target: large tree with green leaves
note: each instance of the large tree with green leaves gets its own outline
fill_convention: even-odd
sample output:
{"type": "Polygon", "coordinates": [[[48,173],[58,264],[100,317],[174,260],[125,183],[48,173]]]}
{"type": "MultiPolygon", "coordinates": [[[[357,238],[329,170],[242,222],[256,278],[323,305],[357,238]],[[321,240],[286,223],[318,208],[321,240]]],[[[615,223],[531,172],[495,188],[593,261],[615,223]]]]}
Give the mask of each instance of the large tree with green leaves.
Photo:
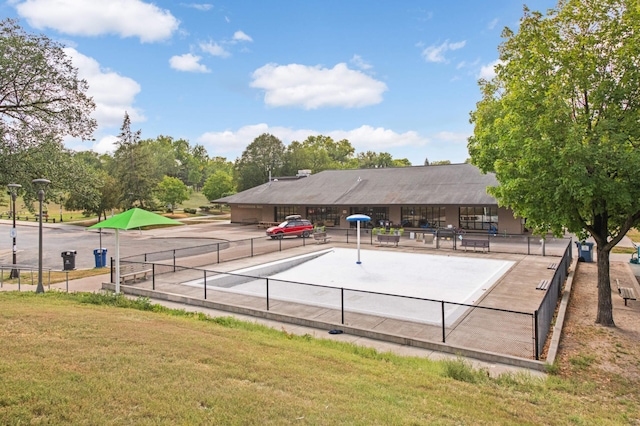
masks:
{"type": "Polygon", "coordinates": [[[636,0],[561,0],[556,8],[543,14],[526,9],[517,33],[505,28],[503,35],[505,40],[499,48],[500,64],[492,81],[480,81],[483,97],[470,117],[475,129],[468,146],[472,161],[486,172],[494,172],[500,185],[489,190],[502,205],[512,208],[515,214],[527,218],[527,225],[542,236],[550,231],[558,235],[566,228],[584,238],[590,235],[595,240],[598,272],[598,305],[596,323],[614,327],[609,269],[609,253],[631,227],[638,225],[640,220],[640,187],[637,176],[640,169],[640,8],[636,0]]]}
{"type": "Polygon", "coordinates": [[[243,152],[241,158],[236,161],[235,169],[237,174],[237,185],[239,192],[267,182],[270,176],[278,176],[282,170],[284,159],[285,147],[281,140],[270,134],[265,133],[257,137],[243,152]]]}
{"type": "Polygon", "coordinates": [[[71,60],[65,53],[62,45],[49,39],[45,36],[28,34],[14,20],[6,19],[0,22],[0,149],[13,151],[37,144],[44,140],[58,139],[64,136],[71,136],[86,139],[90,139],[97,124],[90,116],[95,107],[91,98],[87,96],[88,85],[86,81],[78,78],[77,69],[72,66],[71,60]]]}

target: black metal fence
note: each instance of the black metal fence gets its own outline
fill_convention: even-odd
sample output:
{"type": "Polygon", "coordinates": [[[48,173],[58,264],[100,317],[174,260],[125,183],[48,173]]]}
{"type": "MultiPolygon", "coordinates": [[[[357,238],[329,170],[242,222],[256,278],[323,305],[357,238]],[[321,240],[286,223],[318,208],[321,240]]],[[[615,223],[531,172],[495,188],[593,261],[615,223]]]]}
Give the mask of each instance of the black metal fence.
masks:
{"type": "MultiPolygon", "coordinates": [[[[324,309],[323,320],[347,325],[367,318],[367,323],[385,322],[392,329],[395,320],[415,324],[414,337],[480,350],[496,352],[526,358],[539,359],[548,336],[560,293],[571,262],[571,238],[547,240],[538,254],[559,256],[562,252],[562,258],[539,307],[535,312],[522,312],[437,300],[426,299],[303,283],[278,280],[258,275],[216,271],[205,266],[315,244],[313,238],[291,238],[276,240],[259,237],[236,241],[227,241],[187,248],[148,253],[121,259],[121,265],[133,265],[137,269],[151,269],[151,286],[153,290],[176,291],[172,286],[179,286],[182,294],[253,309],[272,311],[309,319],[317,318],[318,309],[324,309]],[[394,312],[393,307],[402,306],[401,313],[394,312]],[[307,294],[304,298],[294,297],[296,293],[307,294]]],[[[531,248],[541,240],[530,236],[503,236],[483,235],[489,242],[491,251],[503,251],[509,253],[535,254],[531,248]]],[[[431,248],[414,237],[399,238],[398,246],[439,250],[453,250],[460,249],[454,241],[444,239],[437,249],[433,239],[431,248]]],[[[333,242],[355,244],[357,237],[353,229],[331,232],[333,242]]],[[[361,244],[380,245],[373,234],[361,234],[361,244]]],[[[462,238],[480,238],[468,234],[462,238]]]]}
{"type": "Polygon", "coordinates": [[[536,360],[536,333],[535,314],[445,301],[381,293],[274,279],[257,274],[242,274],[163,263],[121,261],[121,265],[133,265],[137,268],[151,268],[151,289],[182,294],[187,296],[250,309],[263,310],[310,320],[319,320],[329,323],[365,328],[375,327],[376,331],[397,335],[400,324],[409,337],[474,349],[499,353],[536,360]]]}
{"type": "Polygon", "coordinates": [[[549,334],[557,306],[562,293],[563,286],[569,273],[572,257],[572,246],[571,241],[568,242],[561,260],[557,265],[554,275],[547,289],[539,308],[535,311],[536,335],[536,358],[537,360],[542,352],[549,334]]]}

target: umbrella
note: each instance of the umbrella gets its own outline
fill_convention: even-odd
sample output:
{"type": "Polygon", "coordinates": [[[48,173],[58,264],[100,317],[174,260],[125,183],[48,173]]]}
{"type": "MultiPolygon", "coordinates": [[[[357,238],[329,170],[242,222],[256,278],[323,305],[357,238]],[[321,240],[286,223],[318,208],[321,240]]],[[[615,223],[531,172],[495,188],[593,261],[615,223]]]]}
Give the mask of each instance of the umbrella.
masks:
{"type": "Polygon", "coordinates": [[[167,217],[138,208],[133,208],[89,227],[91,229],[100,229],[104,228],[115,229],[115,237],[116,251],[115,255],[116,261],[116,293],[119,293],[120,279],[119,232],[120,229],[125,230],[155,225],[182,225],[183,223],[167,217]]]}

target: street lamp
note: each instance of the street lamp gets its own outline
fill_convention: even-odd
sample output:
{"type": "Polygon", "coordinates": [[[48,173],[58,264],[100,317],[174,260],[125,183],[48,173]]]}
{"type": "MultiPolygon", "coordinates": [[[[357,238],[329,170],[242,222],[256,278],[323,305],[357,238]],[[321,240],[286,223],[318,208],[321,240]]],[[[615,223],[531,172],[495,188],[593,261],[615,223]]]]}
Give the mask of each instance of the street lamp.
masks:
{"type": "Polygon", "coordinates": [[[43,272],[42,269],[43,235],[42,231],[43,203],[45,194],[45,190],[50,181],[46,179],[35,179],[31,181],[34,186],[39,188],[38,192],[39,208],[39,246],[38,269],[38,282],[37,286],[36,293],[44,293],[44,289],[42,281],[42,276],[43,272]]]}
{"type": "Polygon", "coordinates": [[[19,278],[19,272],[15,266],[17,262],[17,247],[16,240],[17,236],[16,223],[16,204],[17,190],[22,186],[19,184],[11,183],[7,185],[9,192],[11,196],[12,204],[12,210],[13,226],[10,232],[10,236],[12,237],[13,241],[12,252],[13,250],[13,267],[10,273],[10,279],[19,278]]]}

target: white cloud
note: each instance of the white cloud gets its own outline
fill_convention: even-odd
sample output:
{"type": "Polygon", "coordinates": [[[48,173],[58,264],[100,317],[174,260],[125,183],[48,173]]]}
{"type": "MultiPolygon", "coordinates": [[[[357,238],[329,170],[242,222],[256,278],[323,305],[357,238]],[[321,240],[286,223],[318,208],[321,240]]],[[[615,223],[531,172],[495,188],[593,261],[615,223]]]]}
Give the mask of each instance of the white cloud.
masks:
{"type": "Polygon", "coordinates": [[[272,107],[294,106],[301,107],[308,110],[326,107],[333,107],[354,108],[377,104],[382,102],[382,95],[387,89],[386,84],[376,80],[359,71],[351,70],[343,63],[339,63],[334,68],[330,69],[319,66],[308,66],[297,64],[292,64],[281,66],[274,64],[268,64],[256,70],[252,75],[253,79],[249,86],[265,90],[265,103],[272,107]]]}
{"type": "Polygon", "coordinates": [[[27,20],[30,26],[38,29],[51,28],[65,34],[85,36],[95,36],[107,34],[115,34],[121,37],[138,37],[143,42],[153,42],[168,39],[178,29],[179,21],[167,10],[161,9],[155,5],[138,0],[111,0],[107,1],[83,0],[27,0],[16,4],[16,10],[21,17],[27,20]]]}
{"type": "Polygon", "coordinates": [[[181,4],[186,7],[187,7],[202,11],[207,11],[212,9],[214,5],[210,4],[194,3],[184,4],[185,3],[181,4]]]}
{"type": "Polygon", "coordinates": [[[253,42],[253,39],[248,35],[242,31],[236,31],[233,36],[233,41],[242,42],[240,41],[249,42],[253,42]]]}
{"type": "Polygon", "coordinates": [[[222,46],[217,43],[213,42],[208,42],[206,43],[200,43],[199,46],[202,51],[209,54],[213,56],[223,57],[227,57],[231,54],[227,51],[222,46]]]}
{"type": "Polygon", "coordinates": [[[497,25],[499,21],[499,19],[498,18],[494,18],[488,25],[487,28],[491,30],[493,30],[497,25]]]}
{"type": "Polygon", "coordinates": [[[235,156],[229,160],[239,157],[246,147],[257,137],[264,133],[272,134],[281,140],[287,145],[294,140],[301,142],[311,135],[323,135],[332,137],[335,141],[348,139],[357,152],[371,151],[388,151],[393,148],[412,147],[421,147],[429,143],[429,139],[420,135],[412,130],[401,134],[388,129],[364,125],[356,129],[348,130],[320,131],[308,129],[294,129],[283,127],[271,127],[264,123],[245,126],[235,131],[228,130],[220,132],[208,132],[201,135],[196,141],[207,149],[210,155],[235,156]]]}
{"type": "Polygon", "coordinates": [[[495,61],[481,67],[480,72],[478,76],[479,79],[490,80],[496,75],[495,67],[498,65],[503,63],[502,61],[498,60],[495,61]]]}
{"type": "Polygon", "coordinates": [[[426,48],[422,51],[422,55],[427,62],[444,63],[448,62],[444,55],[446,52],[460,49],[464,47],[466,43],[466,41],[451,43],[450,44],[448,40],[438,46],[432,45],[426,48]]]}
{"type": "Polygon", "coordinates": [[[365,62],[361,56],[356,54],[351,58],[350,63],[351,63],[358,68],[363,70],[367,70],[373,68],[373,66],[366,62],[365,62]]]}
{"type": "Polygon", "coordinates": [[[120,75],[113,71],[103,70],[95,59],[84,55],[72,48],[64,48],[65,53],[71,58],[73,64],[78,70],[79,77],[86,80],[89,85],[88,93],[93,99],[96,105],[93,117],[97,120],[100,127],[109,127],[122,125],[125,111],[128,112],[132,122],[144,121],[145,117],[133,104],[136,96],[141,90],[140,86],[135,80],[120,75]]]}
{"type": "Polygon", "coordinates": [[[211,71],[204,65],[199,63],[201,57],[189,53],[178,56],[171,57],[169,61],[171,68],[181,71],[192,72],[196,72],[207,73],[211,71]]]}

